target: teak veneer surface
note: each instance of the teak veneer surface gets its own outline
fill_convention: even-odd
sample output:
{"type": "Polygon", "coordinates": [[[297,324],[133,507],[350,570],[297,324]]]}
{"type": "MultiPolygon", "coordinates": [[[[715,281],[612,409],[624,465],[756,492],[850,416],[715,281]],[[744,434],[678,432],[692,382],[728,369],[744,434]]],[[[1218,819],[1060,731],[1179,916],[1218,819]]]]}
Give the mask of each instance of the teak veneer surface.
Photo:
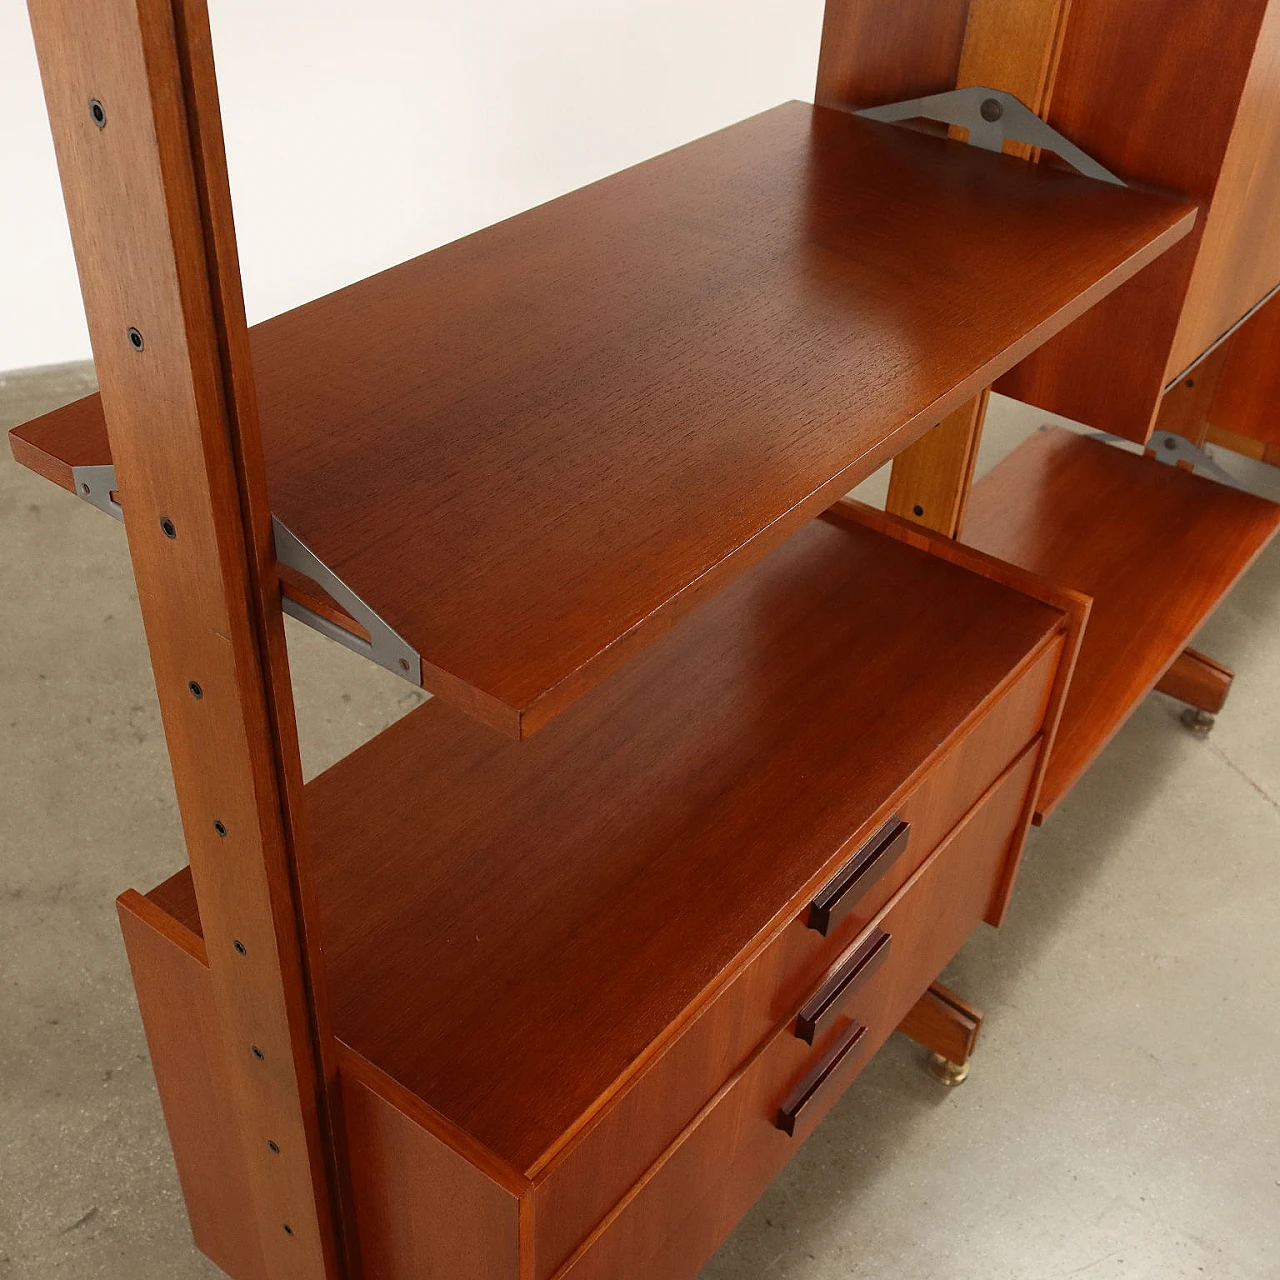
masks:
{"type": "MultiPolygon", "coordinates": [[[[795,903],[853,840],[867,838],[901,789],[969,731],[998,690],[1044,651],[1064,625],[1061,611],[863,527],[816,520],[678,626],[615,678],[524,745],[508,742],[437,699],[418,710],[308,785],[333,1012],[340,1038],[519,1172],[528,1172],[737,961],[789,921],[795,903]]],[[[198,929],[188,883],[181,874],[152,895],[169,914],[198,929]]]]}
{"type": "Polygon", "coordinates": [[[1280,506],[1184,471],[1053,426],[1031,436],[973,488],[963,540],[972,546],[1092,597],[1094,602],[1041,792],[1040,816],[1052,810],[1179,655],[1207,617],[1280,527],[1280,506]]]}
{"type": "MultiPolygon", "coordinates": [[[[1195,216],[1189,205],[792,102],[257,326],[253,346],[274,513],[423,656],[425,686],[510,735],[531,732],[628,659],[709,591],[718,588],[1187,233],[1195,216]]],[[[63,462],[108,462],[99,409],[91,399],[20,431],[13,446],[23,461],[70,484],[63,462]]]]}

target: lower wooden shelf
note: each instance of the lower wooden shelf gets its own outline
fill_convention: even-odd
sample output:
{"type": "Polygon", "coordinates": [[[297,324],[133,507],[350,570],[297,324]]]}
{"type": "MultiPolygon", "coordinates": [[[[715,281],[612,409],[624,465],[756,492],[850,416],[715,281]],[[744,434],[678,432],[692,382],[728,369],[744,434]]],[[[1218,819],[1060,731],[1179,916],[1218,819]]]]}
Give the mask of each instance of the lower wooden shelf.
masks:
{"type": "Polygon", "coordinates": [[[1043,427],[974,486],[963,536],[965,543],[1092,597],[1092,612],[1041,793],[1037,822],[1048,816],[1187,645],[1203,623],[1280,527],[1280,506],[1179,469],[1058,427],[1043,427]]]}
{"type": "MultiPolygon", "coordinates": [[[[621,1276],[689,1276],[984,917],[997,920],[1017,863],[1078,628],[1052,588],[1033,599],[978,554],[852,507],[812,523],[526,744],[505,741],[442,702],[429,703],[307,786],[330,1006],[338,1038],[352,1196],[366,1272],[385,1277],[621,1276]],[[679,1170],[722,1160],[727,1131],[748,1144],[717,1173],[716,1203],[689,1200],[679,1170]],[[857,1038],[796,1117],[792,1137],[778,1127],[779,1112],[844,1039],[857,1038]],[[691,1221],[678,1257],[664,1252],[671,1205],[684,1197],[691,1221]]],[[[121,907],[157,1070],[199,1244],[233,1274],[256,1275],[228,1234],[236,1217],[233,1163],[211,1170],[207,1145],[218,1096],[195,1099],[189,1082],[216,1069],[182,1059],[219,1050],[192,1035],[202,941],[190,876],[184,871],[147,896],[126,894],[121,907]],[[179,983],[181,1008],[159,992],[179,983]]]]}

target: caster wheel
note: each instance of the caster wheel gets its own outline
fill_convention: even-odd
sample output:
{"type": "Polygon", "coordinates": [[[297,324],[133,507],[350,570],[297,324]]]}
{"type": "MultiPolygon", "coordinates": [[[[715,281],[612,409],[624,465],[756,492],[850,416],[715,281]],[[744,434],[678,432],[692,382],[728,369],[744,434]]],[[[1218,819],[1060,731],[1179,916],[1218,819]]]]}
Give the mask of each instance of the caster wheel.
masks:
{"type": "Polygon", "coordinates": [[[940,1083],[949,1088],[958,1087],[966,1081],[970,1074],[971,1062],[957,1064],[936,1053],[930,1053],[928,1068],[930,1074],[940,1083]]]}
{"type": "Polygon", "coordinates": [[[1205,737],[1210,733],[1216,722],[1216,716],[1193,707],[1186,707],[1181,714],[1181,720],[1184,726],[1197,737],[1205,737]]]}

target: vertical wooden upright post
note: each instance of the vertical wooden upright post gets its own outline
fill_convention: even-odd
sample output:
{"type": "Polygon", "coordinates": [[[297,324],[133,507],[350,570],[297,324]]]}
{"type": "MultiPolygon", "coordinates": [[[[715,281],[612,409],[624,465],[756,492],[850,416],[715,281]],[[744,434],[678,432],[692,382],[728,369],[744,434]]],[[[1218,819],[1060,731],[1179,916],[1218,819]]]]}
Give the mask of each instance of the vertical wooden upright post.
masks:
{"type": "Polygon", "coordinates": [[[232,1068],[233,1103],[258,1211],[264,1275],[274,1280],[312,1280],[342,1274],[335,1168],[326,1109],[331,1053],[315,944],[303,929],[309,895],[299,816],[301,782],[267,500],[204,0],[30,0],[30,9],[82,286],[137,586],[207,947],[217,1011],[232,1068]]]}
{"type": "MultiPolygon", "coordinates": [[[[1009,92],[1043,117],[1048,111],[1071,0],[971,0],[956,88],[978,85],[1009,92]]],[[[960,534],[990,394],[985,392],[956,412],[894,459],[886,508],[891,512],[954,538],[960,534]]],[[[1007,153],[1028,157],[1031,149],[1016,143],[1006,143],[1007,153]]]]}

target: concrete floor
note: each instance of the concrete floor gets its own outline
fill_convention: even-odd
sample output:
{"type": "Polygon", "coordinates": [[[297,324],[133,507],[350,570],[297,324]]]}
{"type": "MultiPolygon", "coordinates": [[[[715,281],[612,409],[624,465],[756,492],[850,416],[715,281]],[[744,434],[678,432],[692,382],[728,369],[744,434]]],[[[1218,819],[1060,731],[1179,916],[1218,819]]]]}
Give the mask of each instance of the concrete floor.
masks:
{"type": "MultiPolygon", "coordinates": [[[[702,1280],[1048,1280],[1060,1278],[1267,1280],[1280,1276],[1280,559],[1276,545],[1202,633],[1201,646],[1238,670],[1237,688],[1211,739],[1198,742],[1177,724],[1177,705],[1153,694],[1031,845],[1006,928],[979,932],[952,966],[948,980],[989,1015],[971,1082],[947,1092],[922,1073],[918,1049],[896,1036],[705,1270],[702,1280]]],[[[0,1277],[193,1280],[221,1274],[192,1250],[112,904],[124,887],[149,888],[183,862],[164,748],[121,527],[12,463],[0,457],[0,599],[6,620],[0,662],[0,778],[0,1277]]],[[[417,696],[400,682],[303,630],[291,631],[306,767],[313,773],[413,706],[417,696]]],[[[82,365],[0,378],[0,426],[11,426],[92,386],[82,365]]],[[[1012,447],[1040,418],[1001,401],[988,428],[983,467],[1012,447]]],[[[1280,497],[1280,476],[1234,459],[1231,466],[1280,497]]]]}

